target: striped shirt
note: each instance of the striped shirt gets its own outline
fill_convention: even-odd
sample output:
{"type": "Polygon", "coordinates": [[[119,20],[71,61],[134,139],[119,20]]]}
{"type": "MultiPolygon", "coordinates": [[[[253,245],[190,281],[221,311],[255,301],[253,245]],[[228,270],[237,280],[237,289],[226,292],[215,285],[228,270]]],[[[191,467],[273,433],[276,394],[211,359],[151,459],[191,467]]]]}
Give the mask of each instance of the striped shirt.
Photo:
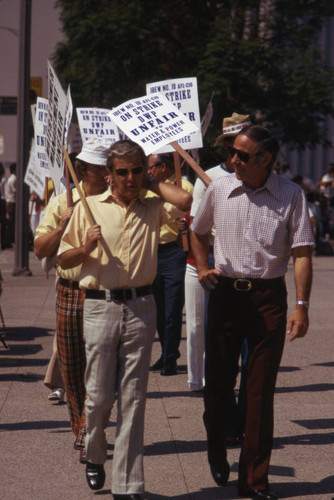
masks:
{"type": "Polygon", "coordinates": [[[289,259],[293,248],[301,246],[314,246],[314,238],[310,221],[306,199],[302,189],[296,184],[278,175],[271,173],[266,182],[261,188],[254,190],[248,187],[233,174],[219,178],[210,184],[193,221],[192,229],[196,233],[202,235],[207,233],[214,225],[216,229],[216,235],[214,243],[214,250],[215,266],[219,271],[221,275],[236,278],[257,278],[270,279],[282,276],[286,273],[289,259]]]}

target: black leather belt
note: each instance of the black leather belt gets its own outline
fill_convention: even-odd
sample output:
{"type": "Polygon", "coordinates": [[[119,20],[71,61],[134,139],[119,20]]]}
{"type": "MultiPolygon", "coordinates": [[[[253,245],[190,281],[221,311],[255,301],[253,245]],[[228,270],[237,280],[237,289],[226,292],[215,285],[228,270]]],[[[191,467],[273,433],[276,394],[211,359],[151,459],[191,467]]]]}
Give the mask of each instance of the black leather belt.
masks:
{"type": "Polygon", "coordinates": [[[234,278],[219,276],[218,279],[220,284],[232,286],[236,291],[243,292],[248,292],[252,290],[259,290],[267,288],[274,288],[284,283],[284,278],[280,277],[271,279],[264,279],[242,278],[234,278]]]}
{"type": "Polygon", "coordinates": [[[169,248],[178,247],[178,243],[176,241],[172,241],[167,243],[161,244],[158,245],[158,251],[161,251],[169,248]]]}
{"type": "Polygon", "coordinates": [[[79,289],[79,283],[78,281],[74,281],[62,278],[63,277],[59,277],[58,283],[65,287],[71,288],[74,289],[79,289]]]}
{"type": "Polygon", "coordinates": [[[85,298],[88,299],[106,300],[109,301],[124,302],[134,299],[138,297],[144,296],[152,293],[152,285],[146,285],[146,286],[134,288],[130,288],[110,289],[105,290],[85,289],[85,298]]]}

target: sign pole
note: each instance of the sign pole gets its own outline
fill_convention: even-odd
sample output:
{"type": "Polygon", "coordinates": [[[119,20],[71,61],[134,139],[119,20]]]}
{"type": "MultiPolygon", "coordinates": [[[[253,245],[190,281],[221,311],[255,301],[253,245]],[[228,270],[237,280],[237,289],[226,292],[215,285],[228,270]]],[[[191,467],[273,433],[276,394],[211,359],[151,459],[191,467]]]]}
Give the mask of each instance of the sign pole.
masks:
{"type": "MultiPolygon", "coordinates": [[[[180,159],[179,154],[175,151],[173,154],[174,158],[174,162],[175,172],[176,182],[177,186],[182,188],[181,172],[180,159]]],[[[187,252],[189,251],[188,239],[187,234],[182,233],[182,246],[184,251],[187,252]]]]}
{"type": "Polygon", "coordinates": [[[170,143],[173,148],[182,156],[189,165],[196,173],[199,176],[206,186],[210,186],[209,185],[212,181],[210,178],[191,156],[175,141],[174,141],[170,143]]]}

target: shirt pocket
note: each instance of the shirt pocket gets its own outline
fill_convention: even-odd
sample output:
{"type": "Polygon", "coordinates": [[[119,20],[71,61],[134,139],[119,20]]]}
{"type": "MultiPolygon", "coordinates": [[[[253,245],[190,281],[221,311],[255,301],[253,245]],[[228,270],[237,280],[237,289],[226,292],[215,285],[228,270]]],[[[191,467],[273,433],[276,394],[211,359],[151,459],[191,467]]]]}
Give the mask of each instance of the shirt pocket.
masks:
{"type": "Polygon", "coordinates": [[[265,211],[261,217],[254,226],[256,241],[258,241],[261,247],[275,254],[284,250],[288,242],[288,235],[285,222],[283,216],[271,211],[265,211]]]}

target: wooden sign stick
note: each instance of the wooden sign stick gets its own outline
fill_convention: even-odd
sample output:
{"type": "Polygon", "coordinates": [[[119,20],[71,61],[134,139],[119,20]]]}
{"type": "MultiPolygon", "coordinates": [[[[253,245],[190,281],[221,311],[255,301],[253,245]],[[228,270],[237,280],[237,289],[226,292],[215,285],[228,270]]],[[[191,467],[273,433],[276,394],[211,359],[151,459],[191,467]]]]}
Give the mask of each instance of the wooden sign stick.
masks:
{"type": "MultiPolygon", "coordinates": [[[[182,188],[181,173],[180,159],[179,155],[177,151],[176,150],[173,154],[174,158],[174,162],[175,172],[176,182],[177,186],[182,188]]],[[[182,246],[184,251],[188,253],[189,249],[187,234],[182,233],[182,246]]]]}
{"type": "Polygon", "coordinates": [[[72,190],[70,186],[70,179],[69,170],[66,160],[65,162],[65,173],[66,183],[67,201],[67,207],[72,207],[73,205],[72,190]]]}
{"type": "MultiPolygon", "coordinates": [[[[94,220],[86,199],[84,194],[81,189],[75,172],[65,146],[63,146],[63,155],[64,153],[66,163],[71,174],[73,180],[76,187],[86,215],[90,225],[92,226],[96,224],[94,220]]],[[[99,241],[98,239],[97,244],[99,251],[99,257],[102,253],[102,245],[100,239],[99,241]]]]}
{"type": "Polygon", "coordinates": [[[185,159],[185,160],[189,165],[196,173],[199,176],[206,186],[208,186],[212,181],[210,178],[204,171],[190,155],[175,141],[174,141],[169,144],[185,159]]]}

